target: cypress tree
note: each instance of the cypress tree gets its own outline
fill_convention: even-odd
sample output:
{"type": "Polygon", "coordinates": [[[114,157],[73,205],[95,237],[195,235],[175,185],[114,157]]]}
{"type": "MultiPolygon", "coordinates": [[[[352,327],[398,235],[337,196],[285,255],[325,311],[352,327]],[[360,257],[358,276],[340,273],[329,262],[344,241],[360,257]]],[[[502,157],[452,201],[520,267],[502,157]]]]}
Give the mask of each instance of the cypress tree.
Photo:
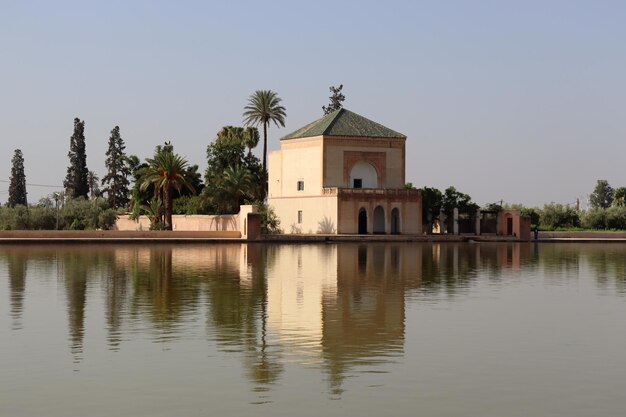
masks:
{"type": "Polygon", "coordinates": [[[71,198],[76,198],[82,196],[87,197],[89,192],[88,173],[86,162],[86,151],[84,131],[85,123],[78,118],[74,118],[74,131],[70,141],[70,150],[68,153],[70,164],[67,170],[66,178],[64,182],[64,186],[66,190],[66,194],[71,198]]]}
{"type": "Polygon", "coordinates": [[[125,206],[129,200],[128,196],[129,192],[128,188],[130,183],[128,177],[130,174],[130,170],[125,152],[125,143],[121,136],[119,127],[115,126],[111,133],[108,144],[108,148],[106,155],[105,165],[108,173],[102,178],[102,186],[107,185],[103,190],[107,195],[110,207],[117,208],[125,206]]]}
{"type": "Polygon", "coordinates": [[[24,169],[24,160],[22,152],[20,149],[16,149],[13,156],[10,182],[9,189],[9,195],[7,205],[11,207],[18,205],[27,205],[27,200],[26,181],[24,169]]]}

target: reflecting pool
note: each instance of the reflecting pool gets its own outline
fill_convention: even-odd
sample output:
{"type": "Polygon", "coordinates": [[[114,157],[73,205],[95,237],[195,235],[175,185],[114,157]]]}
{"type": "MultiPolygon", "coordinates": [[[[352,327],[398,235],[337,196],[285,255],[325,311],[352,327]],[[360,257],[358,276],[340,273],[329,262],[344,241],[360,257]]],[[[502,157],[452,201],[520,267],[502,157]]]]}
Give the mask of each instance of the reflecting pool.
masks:
{"type": "Polygon", "coordinates": [[[626,378],[626,244],[493,244],[357,243],[300,245],[221,244],[97,245],[17,245],[0,247],[0,416],[384,416],[618,416],[626,413],[623,389],[626,378]]]}

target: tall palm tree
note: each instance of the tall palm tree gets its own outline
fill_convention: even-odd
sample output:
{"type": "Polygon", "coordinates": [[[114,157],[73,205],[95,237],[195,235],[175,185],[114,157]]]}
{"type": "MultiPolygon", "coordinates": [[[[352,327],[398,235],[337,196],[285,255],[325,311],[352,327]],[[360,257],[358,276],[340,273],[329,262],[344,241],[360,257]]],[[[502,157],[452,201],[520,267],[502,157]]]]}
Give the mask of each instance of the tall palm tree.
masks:
{"type": "Polygon", "coordinates": [[[284,107],[280,105],[281,99],[276,93],[270,90],[258,90],[249,97],[248,104],[244,107],[243,120],[244,124],[257,126],[263,124],[263,194],[266,195],[267,179],[267,131],[268,125],[272,122],[278,127],[285,127],[285,122],[286,112],[284,107]]]}
{"type": "Polygon", "coordinates": [[[142,171],[140,190],[145,191],[150,185],[154,185],[155,196],[162,201],[165,218],[165,225],[167,230],[172,230],[172,222],[173,202],[172,193],[174,189],[180,192],[183,187],[188,188],[192,193],[196,193],[189,176],[188,163],[186,159],[174,153],[172,148],[167,147],[163,148],[158,147],[154,157],[151,159],[146,159],[148,166],[142,171]]]}

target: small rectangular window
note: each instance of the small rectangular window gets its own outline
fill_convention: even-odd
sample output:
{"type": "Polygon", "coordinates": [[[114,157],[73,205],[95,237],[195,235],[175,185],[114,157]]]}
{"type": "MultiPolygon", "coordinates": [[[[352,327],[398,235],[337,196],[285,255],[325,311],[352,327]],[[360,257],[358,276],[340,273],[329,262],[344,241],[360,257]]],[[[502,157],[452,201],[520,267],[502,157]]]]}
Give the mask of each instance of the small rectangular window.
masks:
{"type": "Polygon", "coordinates": [[[355,178],[353,182],[353,188],[362,188],[362,179],[358,178],[355,178]]]}
{"type": "Polygon", "coordinates": [[[300,209],[298,212],[298,223],[301,224],[302,222],[302,212],[300,209]]]}
{"type": "Polygon", "coordinates": [[[299,180],[297,183],[297,190],[299,191],[303,191],[304,189],[304,182],[303,180],[299,180]]]}

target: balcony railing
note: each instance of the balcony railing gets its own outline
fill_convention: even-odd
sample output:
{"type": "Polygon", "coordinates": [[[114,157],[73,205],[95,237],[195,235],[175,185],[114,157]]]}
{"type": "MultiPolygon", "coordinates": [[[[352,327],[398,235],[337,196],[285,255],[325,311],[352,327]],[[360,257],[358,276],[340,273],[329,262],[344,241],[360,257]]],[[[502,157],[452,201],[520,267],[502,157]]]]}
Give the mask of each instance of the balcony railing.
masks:
{"type": "Polygon", "coordinates": [[[326,187],[322,189],[324,195],[356,195],[379,196],[387,196],[391,197],[400,196],[415,196],[419,195],[419,190],[415,189],[396,189],[374,188],[354,188],[332,187],[326,187]]]}

